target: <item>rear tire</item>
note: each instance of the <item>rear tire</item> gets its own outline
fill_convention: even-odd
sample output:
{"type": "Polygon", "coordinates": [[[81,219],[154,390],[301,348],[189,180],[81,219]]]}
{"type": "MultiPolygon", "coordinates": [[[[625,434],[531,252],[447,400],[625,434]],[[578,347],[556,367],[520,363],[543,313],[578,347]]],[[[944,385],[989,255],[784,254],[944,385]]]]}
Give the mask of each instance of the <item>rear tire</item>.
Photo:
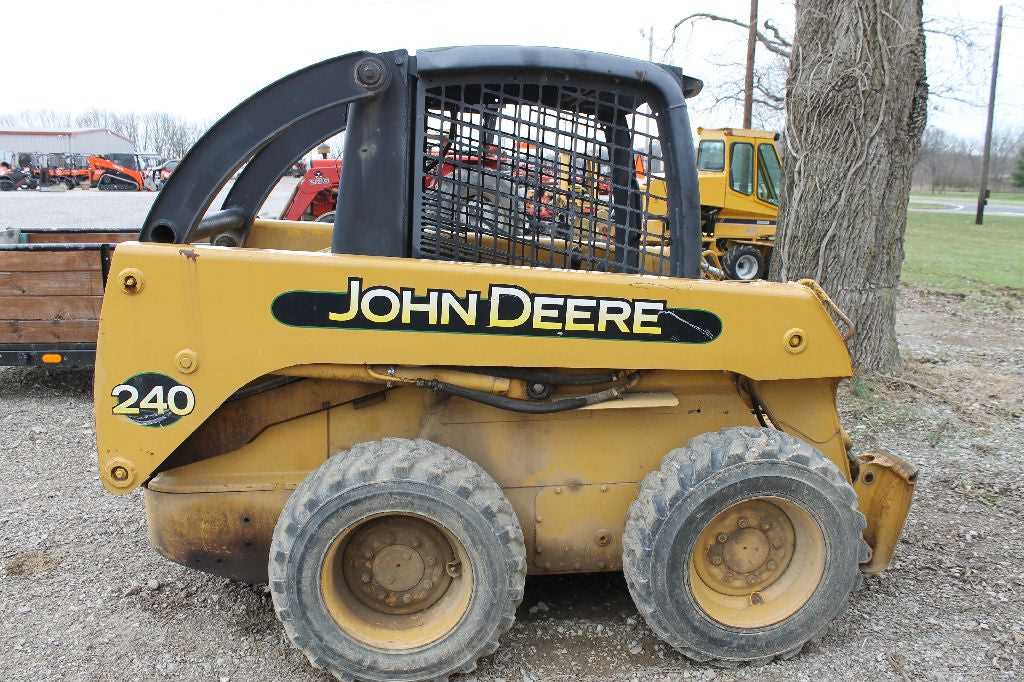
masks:
{"type": "Polygon", "coordinates": [[[510,629],[523,594],[526,570],[525,547],[517,517],[498,485],[480,467],[452,449],[424,440],[387,439],[358,445],[329,459],[294,491],[277,522],[270,554],[269,577],[275,609],[291,642],[305,653],[312,664],[342,680],[447,680],[450,673],[474,671],[478,659],[497,650],[499,637],[510,629]]]}
{"type": "Polygon", "coordinates": [[[862,536],[866,521],[858,509],[855,491],[836,467],[813,447],[774,429],[742,427],[697,436],[687,446],[668,453],[660,469],[647,476],[628,515],[624,533],[624,575],[638,610],[657,635],[691,660],[729,666],[748,661],[764,662],[795,655],[845,609],[849,595],[860,582],[859,564],[869,559],[870,551],[862,536]]]}
{"type": "Polygon", "coordinates": [[[764,278],[767,273],[767,263],[763,253],[758,248],[748,244],[739,244],[729,248],[723,259],[723,266],[727,275],[731,279],[745,281],[751,281],[764,278]]]}

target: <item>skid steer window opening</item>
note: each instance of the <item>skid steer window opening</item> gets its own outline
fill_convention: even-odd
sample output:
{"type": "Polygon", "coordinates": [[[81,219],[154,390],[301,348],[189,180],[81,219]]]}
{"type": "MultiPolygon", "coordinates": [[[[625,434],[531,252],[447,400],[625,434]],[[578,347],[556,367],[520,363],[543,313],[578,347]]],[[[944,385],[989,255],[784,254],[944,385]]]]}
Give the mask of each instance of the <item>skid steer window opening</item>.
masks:
{"type": "Polygon", "coordinates": [[[748,195],[753,193],[753,147],[750,143],[736,142],[731,145],[730,152],[731,156],[729,176],[730,188],[737,192],[748,195]]]}
{"type": "Polygon", "coordinates": [[[418,106],[422,155],[415,187],[417,218],[413,241],[415,256],[438,259],[670,275],[669,229],[664,207],[667,201],[665,181],[637,181],[633,153],[643,155],[646,167],[663,167],[657,111],[648,109],[639,93],[610,92],[578,85],[547,85],[496,80],[421,87],[418,106]]]}

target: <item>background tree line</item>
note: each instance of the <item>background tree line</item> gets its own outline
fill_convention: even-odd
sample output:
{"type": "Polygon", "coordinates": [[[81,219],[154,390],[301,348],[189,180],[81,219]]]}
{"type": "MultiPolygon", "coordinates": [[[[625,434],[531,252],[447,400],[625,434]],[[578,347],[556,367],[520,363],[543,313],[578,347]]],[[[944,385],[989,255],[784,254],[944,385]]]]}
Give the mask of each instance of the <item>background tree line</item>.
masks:
{"type": "Polygon", "coordinates": [[[206,130],[210,124],[192,122],[165,112],[153,112],[143,113],[94,110],[78,114],[42,110],[0,115],[0,126],[24,128],[106,128],[132,141],[139,152],[151,152],[166,158],[181,158],[206,130]]]}
{"type": "MultiPolygon", "coordinates": [[[[928,127],[923,135],[919,156],[914,168],[913,182],[917,189],[939,192],[949,189],[976,189],[981,175],[982,151],[982,141],[961,137],[935,127],[928,127]]],[[[989,186],[994,191],[1008,191],[1014,187],[1014,171],[1024,150],[1024,130],[997,131],[993,134],[989,186]]]]}

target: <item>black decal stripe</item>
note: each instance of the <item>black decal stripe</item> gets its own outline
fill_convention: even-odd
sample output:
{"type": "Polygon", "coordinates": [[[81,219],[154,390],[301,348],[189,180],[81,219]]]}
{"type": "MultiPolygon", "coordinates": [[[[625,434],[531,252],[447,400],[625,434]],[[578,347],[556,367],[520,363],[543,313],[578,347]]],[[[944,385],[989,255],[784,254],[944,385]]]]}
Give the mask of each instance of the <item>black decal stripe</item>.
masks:
{"type": "MultiPolygon", "coordinates": [[[[533,325],[532,314],[523,324],[513,327],[490,327],[491,301],[487,298],[477,297],[475,326],[467,324],[456,314],[451,315],[448,324],[430,324],[428,312],[412,311],[409,315],[410,323],[403,323],[401,314],[386,324],[370,321],[360,312],[351,320],[341,321],[329,319],[330,312],[347,312],[351,305],[348,293],[313,291],[291,291],[279,295],[272,304],[272,315],[280,322],[288,326],[342,329],[409,331],[440,333],[465,333],[540,337],[573,338],[702,344],[715,340],[722,332],[722,320],[710,311],[687,308],[672,308],[648,312],[657,322],[647,322],[646,327],[658,326],[661,333],[634,333],[635,305],[639,303],[664,303],[663,301],[612,299],[594,299],[553,294],[527,294],[535,301],[538,296],[551,296],[563,299],[563,305],[548,308],[552,314],[544,316],[543,321],[557,324],[558,329],[537,328],[533,325]],[[596,329],[600,300],[620,301],[631,306],[634,310],[627,321],[628,331],[623,331],[614,323],[609,323],[603,332],[596,329]],[[590,315],[584,322],[595,326],[594,330],[565,330],[565,302],[567,298],[589,299],[594,304],[585,311],[590,315]]],[[[523,314],[523,303],[515,296],[501,296],[498,313],[501,319],[514,320],[523,314]]],[[[425,295],[412,297],[413,303],[427,303],[430,299],[425,295]]],[[[469,297],[453,294],[463,306],[468,307],[469,297]]],[[[362,290],[363,297],[369,291],[384,287],[367,287],[362,290]]],[[[381,313],[373,306],[372,313],[381,313]]]]}

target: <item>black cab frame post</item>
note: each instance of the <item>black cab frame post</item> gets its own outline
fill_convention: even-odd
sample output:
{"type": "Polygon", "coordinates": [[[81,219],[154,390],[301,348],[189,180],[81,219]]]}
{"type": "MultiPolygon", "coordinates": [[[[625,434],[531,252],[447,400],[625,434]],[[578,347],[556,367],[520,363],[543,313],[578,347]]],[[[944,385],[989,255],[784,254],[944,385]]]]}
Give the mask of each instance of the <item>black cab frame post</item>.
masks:
{"type": "Polygon", "coordinates": [[[212,234],[212,240],[216,245],[235,246],[243,244],[249,227],[263,204],[283,174],[297,162],[313,146],[345,130],[349,104],[343,103],[326,108],[293,124],[255,154],[236,179],[217,214],[204,218],[199,227],[199,232],[212,234]],[[240,214],[242,225],[218,234],[207,226],[223,213],[240,214]]]}
{"type": "MultiPolygon", "coordinates": [[[[299,122],[321,111],[365,99],[370,99],[387,90],[397,59],[403,66],[408,53],[399,51],[379,55],[363,52],[352,53],[318,63],[280,79],[244,101],[216,123],[187,153],[151,208],[140,234],[140,240],[170,243],[186,243],[221,232],[244,229],[247,216],[255,215],[259,205],[233,205],[213,216],[199,229],[203,216],[216,195],[243,163],[299,122]]],[[[260,192],[251,190],[245,200],[255,202],[260,192]]],[[[263,177],[269,177],[273,170],[267,167],[263,177]]],[[[345,115],[338,109],[340,121],[345,115]]]]}

